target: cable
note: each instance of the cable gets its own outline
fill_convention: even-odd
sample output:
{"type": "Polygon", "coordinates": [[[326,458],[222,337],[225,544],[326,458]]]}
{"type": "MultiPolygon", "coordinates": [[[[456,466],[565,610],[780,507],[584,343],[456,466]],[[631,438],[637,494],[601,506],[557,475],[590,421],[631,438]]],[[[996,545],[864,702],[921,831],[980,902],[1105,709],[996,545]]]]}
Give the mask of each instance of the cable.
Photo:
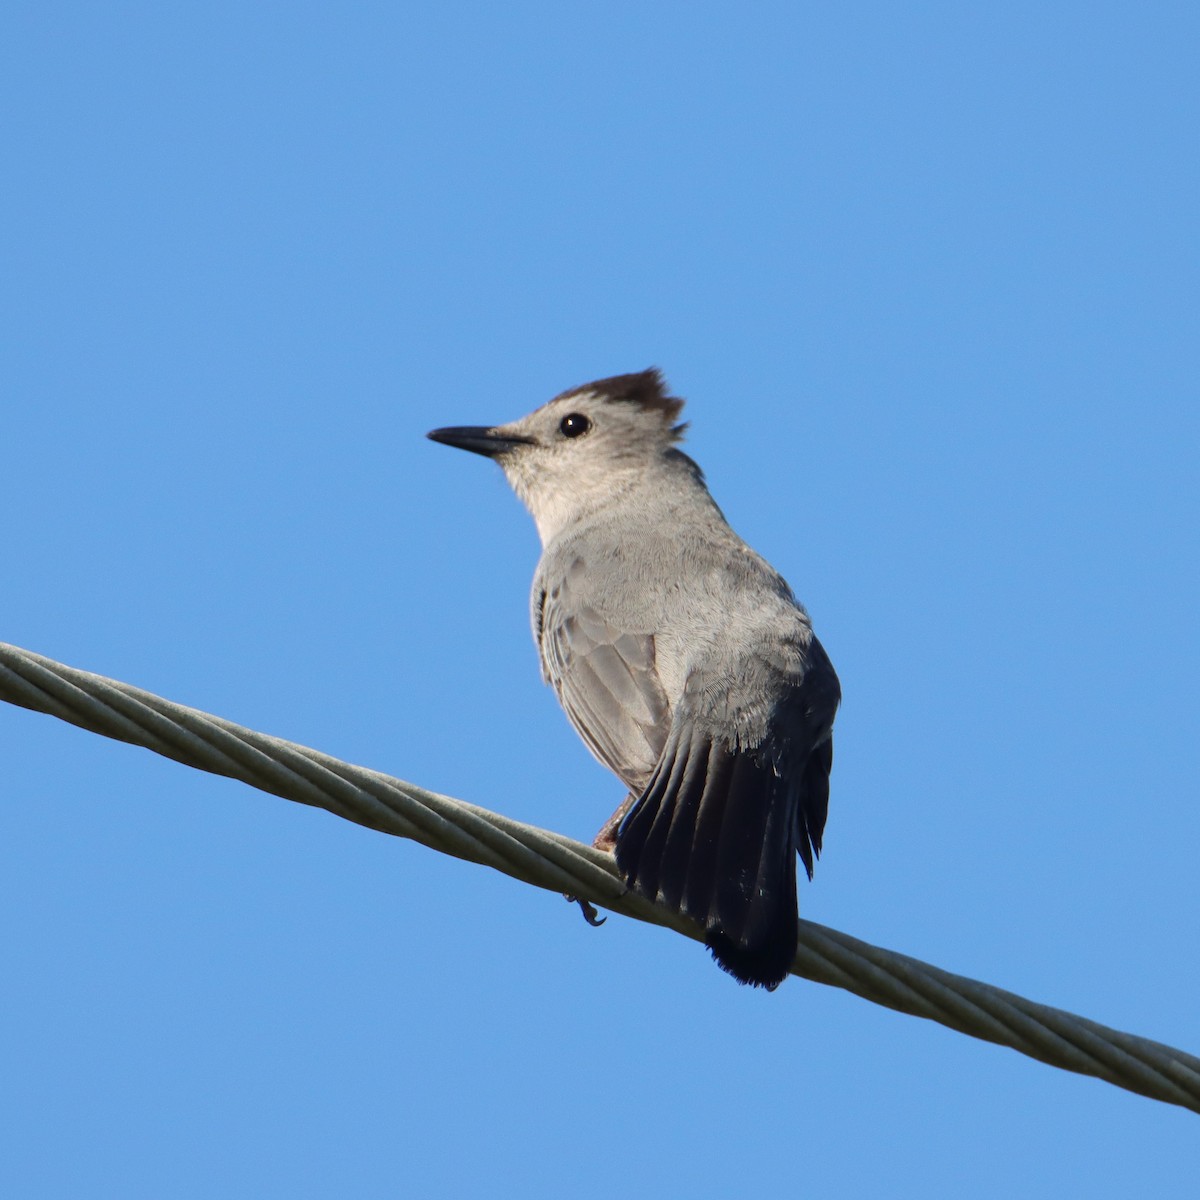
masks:
{"type": "MultiPolygon", "coordinates": [[[[452,856],[487,865],[516,879],[701,939],[703,934],[688,922],[626,892],[610,856],[561,835],[518,822],[489,811],[175,703],[120,682],[73,668],[0,642],[0,700],[54,716],[87,730],[146,748],[190,766],[243,781],[260,790],[315,807],[379,831],[407,838],[452,856]]],[[[1096,1077],[1133,1092],[1200,1112],[1200,1059],[1156,1042],[1121,1032],[881,948],[808,921],[802,921],[793,974],[844,989],[889,1008],[935,1021],[971,1036],[1004,1045],[1053,1066],[1096,1077]]]]}

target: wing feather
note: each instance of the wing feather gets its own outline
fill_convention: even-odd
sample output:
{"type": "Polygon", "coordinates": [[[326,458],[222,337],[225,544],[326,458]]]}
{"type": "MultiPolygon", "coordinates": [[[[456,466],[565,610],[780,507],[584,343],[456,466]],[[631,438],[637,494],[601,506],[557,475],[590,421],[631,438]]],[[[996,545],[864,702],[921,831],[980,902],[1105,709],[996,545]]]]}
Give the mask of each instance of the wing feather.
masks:
{"type": "Polygon", "coordinates": [[[557,585],[541,592],[536,626],[544,671],[570,720],[593,754],[634,791],[641,791],[661,754],[670,720],[670,708],[656,671],[654,634],[617,628],[595,605],[589,603],[570,586],[574,572],[567,571],[557,585]]]}

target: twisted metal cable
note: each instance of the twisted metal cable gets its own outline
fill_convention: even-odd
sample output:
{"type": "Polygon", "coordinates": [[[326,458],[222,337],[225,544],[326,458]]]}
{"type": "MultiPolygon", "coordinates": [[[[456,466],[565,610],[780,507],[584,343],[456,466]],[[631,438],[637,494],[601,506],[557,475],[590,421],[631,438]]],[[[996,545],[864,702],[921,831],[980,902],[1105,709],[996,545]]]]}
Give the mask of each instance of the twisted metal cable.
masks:
{"type": "MultiPolygon", "coordinates": [[[[126,684],[73,668],[0,642],[0,699],[54,716],[85,729],[149,749],[190,766],[243,781],[253,787],[495,869],[519,880],[701,939],[700,931],[687,921],[625,891],[610,856],[561,835],[515,821],[489,811],[172,702],[126,684]]],[[[1133,1092],[1200,1112],[1200,1059],[1157,1042],[1121,1032],[869,944],[812,922],[802,920],[793,974],[844,989],[892,1009],[938,1022],[962,1033],[1003,1045],[1058,1068],[1096,1077],[1133,1092]]]]}

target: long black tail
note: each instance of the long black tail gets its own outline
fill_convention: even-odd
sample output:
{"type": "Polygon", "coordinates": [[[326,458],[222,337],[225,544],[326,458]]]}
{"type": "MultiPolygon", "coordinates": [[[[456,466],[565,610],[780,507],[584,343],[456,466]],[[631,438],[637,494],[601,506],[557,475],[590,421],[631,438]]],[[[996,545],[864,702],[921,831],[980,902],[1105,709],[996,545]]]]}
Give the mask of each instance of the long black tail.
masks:
{"type": "Polygon", "coordinates": [[[673,730],[651,780],[618,829],[615,852],[618,867],[630,888],[697,921],[705,929],[705,941],[719,965],[741,982],[773,989],[788,975],[797,948],[796,856],[801,855],[811,877],[813,858],[819,851],[828,797],[829,750],[818,746],[797,777],[781,777],[770,762],[763,761],[752,751],[738,752],[688,730],[673,730]]]}

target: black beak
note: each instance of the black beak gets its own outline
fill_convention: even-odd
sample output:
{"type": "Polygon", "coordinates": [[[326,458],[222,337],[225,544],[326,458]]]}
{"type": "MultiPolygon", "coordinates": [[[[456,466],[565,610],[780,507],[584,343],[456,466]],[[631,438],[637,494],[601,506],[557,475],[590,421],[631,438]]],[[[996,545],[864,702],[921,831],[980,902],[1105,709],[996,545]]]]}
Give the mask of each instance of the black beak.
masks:
{"type": "Polygon", "coordinates": [[[473,426],[439,428],[428,433],[427,437],[433,441],[469,451],[491,458],[497,458],[519,445],[532,443],[533,439],[527,437],[506,435],[494,428],[473,426]]]}

